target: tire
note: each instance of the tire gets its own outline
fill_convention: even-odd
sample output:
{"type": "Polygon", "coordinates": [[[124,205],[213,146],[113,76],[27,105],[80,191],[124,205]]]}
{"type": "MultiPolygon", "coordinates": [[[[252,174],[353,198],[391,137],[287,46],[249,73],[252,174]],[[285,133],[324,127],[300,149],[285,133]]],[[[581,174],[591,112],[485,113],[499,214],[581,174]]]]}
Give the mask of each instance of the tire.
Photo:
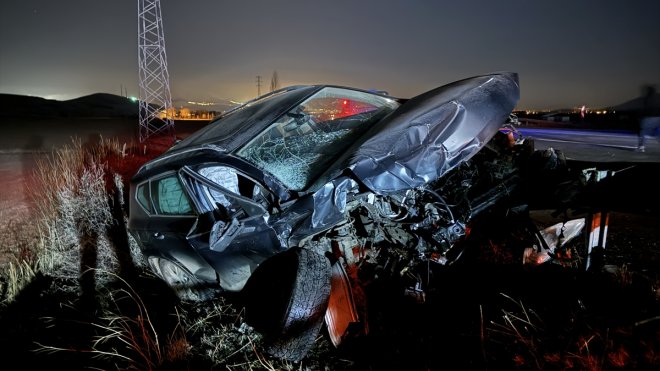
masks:
{"type": "Polygon", "coordinates": [[[313,346],[315,338],[320,332],[329,300],[331,271],[328,259],[310,250],[299,248],[293,248],[267,259],[255,270],[241,292],[244,298],[246,323],[262,334],[266,352],[273,356],[290,361],[300,361],[313,346]]]}
{"type": "Polygon", "coordinates": [[[178,263],[161,257],[149,257],[148,261],[152,271],[166,283],[173,291],[178,298],[183,301],[202,301],[211,299],[217,291],[207,285],[188,270],[178,263]]]}

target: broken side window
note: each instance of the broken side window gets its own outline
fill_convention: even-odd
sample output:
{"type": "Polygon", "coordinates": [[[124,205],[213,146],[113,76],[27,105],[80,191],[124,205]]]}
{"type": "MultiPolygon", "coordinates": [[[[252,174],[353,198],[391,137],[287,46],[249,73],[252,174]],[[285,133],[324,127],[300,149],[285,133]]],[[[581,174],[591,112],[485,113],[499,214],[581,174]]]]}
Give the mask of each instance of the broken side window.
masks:
{"type": "Polygon", "coordinates": [[[183,167],[183,175],[187,185],[195,197],[196,205],[201,213],[208,212],[216,212],[216,218],[228,220],[235,217],[262,215],[273,207],[274,197],[270,192],[256,181],[233,168],[224,165],[214,164],[205,164],[194,169],[183,167]]]}
{"type": "MultiPolygon", "coordinates": [[[[207,166],[199,169],[199,173],[213,182],[230,191],[239,194],[238,185],[238,177],[235,170],[229,167],[223,166],[207,166]]],[[[230,203],[222,193],[204,186],[204,190],[208,198],[213,201],[219,203],[225,207],[229,207],[230,203]]]]}

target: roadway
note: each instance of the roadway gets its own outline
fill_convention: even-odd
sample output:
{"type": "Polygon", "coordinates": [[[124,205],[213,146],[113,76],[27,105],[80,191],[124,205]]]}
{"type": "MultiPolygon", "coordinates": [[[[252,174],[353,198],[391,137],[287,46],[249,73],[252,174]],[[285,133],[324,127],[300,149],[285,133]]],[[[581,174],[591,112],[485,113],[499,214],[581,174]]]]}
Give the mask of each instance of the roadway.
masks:
{"type": "MultiPolygon", "coordinates": [[[[538,150],[552,148],[562,151],[571,168],[578,169],[598,168],[598,170],[611,171],[611,176],[602,186],[599,196],[609,209],[625,212],[660,215],[660,180],[657,176],[660,172],[660,137],[647,137],[645,152],[637,152],[638,136],[632,132],[616,131],[567,129],[563,128],[515,127],[524,137],[534,138],[534,147],[538,150]]],[[[656,223],[656,229],[660,229],[660,225],[656,223]]],[[[660,222],[656,217],[654,223],[660,222]]]]}
{"type": "Polygon", "coordinates": [[[645,152],[636,152],[638,140],[636,133],[620,131],[603,131],[553,128],[525,127],[515,127],[521,134],[534,139],[536,149],[544,149],[551,147],[562,151],[568,160],[591,162],[637,162],[660,163],[660,137],[648,137],[645,152]]]}

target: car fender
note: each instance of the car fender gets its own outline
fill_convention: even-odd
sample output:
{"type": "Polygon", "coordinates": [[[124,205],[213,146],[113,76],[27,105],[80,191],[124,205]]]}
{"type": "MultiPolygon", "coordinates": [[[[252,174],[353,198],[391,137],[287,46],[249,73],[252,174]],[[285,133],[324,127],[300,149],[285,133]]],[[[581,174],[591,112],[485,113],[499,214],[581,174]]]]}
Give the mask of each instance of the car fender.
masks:
{"type": "Polygon", "coordinates": [[[519,86],[517,73],[504,72],[464,79],[435,89],[412,98],[364,134],[366,139],[353,153],[348,167],[361,182],[375,193],[388,194],[421,186],[441,177],[459,164],[471,158],[491,139],[509,116],[519,99],[519,86]]]}

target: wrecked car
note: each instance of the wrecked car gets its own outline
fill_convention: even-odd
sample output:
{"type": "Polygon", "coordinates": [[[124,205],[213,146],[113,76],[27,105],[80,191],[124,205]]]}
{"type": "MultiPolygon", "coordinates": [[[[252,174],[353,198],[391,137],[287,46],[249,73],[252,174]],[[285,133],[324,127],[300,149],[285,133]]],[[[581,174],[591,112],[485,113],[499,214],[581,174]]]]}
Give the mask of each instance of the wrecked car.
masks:
{"type": "MultiPolygon", "coordinates": [[[[148,260],[150,268],[184,300],[212,299],[215,293],[224,291],[244,293],[247,322],[263,335],[270,354],[293,361],[303,359],[325,322],[333,344],[338,346],[349,333],[367,333],[362,305],[355,294],[368,282],[385,277],[397,278],[404,293],[423,301],[426,288],[433,284],[431,269],[476,258],[482,236],[497,232],[507,244],[521,261],[531,259],[547,246],[541,233],[525,219],[529,204],[551,202],[554,208],[569,202],[560,196],[535,200],[530,190],[569,179],[561,165],[561,156],[551,151],[534,151],[533,142],[516,134],[512,112],[519,99],[518,74],[503,72],[465,78],[407,99],[347,87],[324,85],[292,86],[269,93],[223,114],[158,157],[142,166],[131,180],[128,226],[148,260]],[[512,223],[515,231],[500,226],[515,217],[525,221],[512,223]]],[[[544,254],[543,263],[553,256],[544,254]]]]}

